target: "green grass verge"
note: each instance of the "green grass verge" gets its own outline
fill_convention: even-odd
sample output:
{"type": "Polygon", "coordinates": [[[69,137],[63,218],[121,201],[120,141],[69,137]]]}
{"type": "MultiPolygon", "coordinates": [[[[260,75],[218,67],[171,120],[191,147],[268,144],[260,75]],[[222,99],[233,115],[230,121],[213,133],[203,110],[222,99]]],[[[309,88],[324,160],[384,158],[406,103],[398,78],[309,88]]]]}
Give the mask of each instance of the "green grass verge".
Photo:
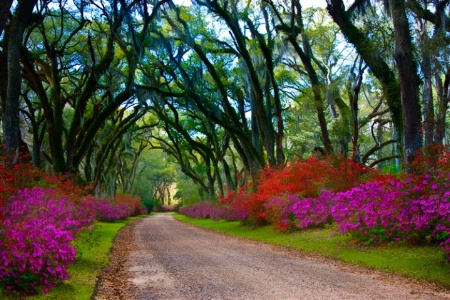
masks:
{"type": "Polygon", "coordinates": [[[306,253],[314,254],[329,258],[336,259],[348,263],[403,276],[411,279],[433,283],[446,288],[450,288],[450,265],[446,263],[444,255],[438,247],[426,246],[394,245],[379,247],[372,246],[368,247],[355,243],[350,236],[341,234],[334,234],[331,229],[311,229],[290,233],[281,233],[268,226],[256,228],[251,228],[242,225],[238,222],[216,221],[208,219],[193,219],[177,214],[173,216],[178,220],[202,227],[240,237],[262,242],[296,249],[306,253]]]}
{"type": "MultiPolygon", "coordinates": [[[[91,299],[96,283],[98,277],[103,269],[108,264],[110,251],[115,237],[120,229],[133,220],[141,217],[133,217],[123,221],[112,223],[98,222],[94,230],[83,234],[74,244],[77,249],[77,257],[74,263],[67,268],[71,278],[52,289],[49,293],[35,296],[28,297],[25,299],[36,300],[46,299],[65,300],[86,300],[91,299]]],[[[15,299],[1,294],[0,291],[0,299],[10,300],[15,299]]]]}

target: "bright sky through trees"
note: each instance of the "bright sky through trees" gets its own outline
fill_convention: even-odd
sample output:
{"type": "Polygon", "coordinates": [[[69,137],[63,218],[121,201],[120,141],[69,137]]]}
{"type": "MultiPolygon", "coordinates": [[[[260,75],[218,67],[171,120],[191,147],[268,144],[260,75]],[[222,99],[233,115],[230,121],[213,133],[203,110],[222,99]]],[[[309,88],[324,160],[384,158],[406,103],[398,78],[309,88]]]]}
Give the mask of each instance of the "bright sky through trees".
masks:
{"type": "MultiPolygon", "coordinates": [[[[326,1],[324,0],[301,0],[301,4],[305,7],[321,7],[325,8],[326,6],[326,1]]],[[[175,0],[173,1],[177,4],[186,5],[190,5],[191,1],[189,0],[175,0]]]]}

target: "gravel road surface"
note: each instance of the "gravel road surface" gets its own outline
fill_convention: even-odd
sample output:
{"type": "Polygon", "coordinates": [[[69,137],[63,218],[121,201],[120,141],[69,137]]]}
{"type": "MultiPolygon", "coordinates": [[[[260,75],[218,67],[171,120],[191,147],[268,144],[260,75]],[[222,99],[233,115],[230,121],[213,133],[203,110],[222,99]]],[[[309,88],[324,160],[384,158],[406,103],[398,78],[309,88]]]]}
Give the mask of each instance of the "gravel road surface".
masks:
{"type": "Polygon", "coordinates": [[[311,257],[276,247],[216,233],[185,224],[176,220],[169,214],[157,214],[144,219],[137,220],[120,231],[115,242],[110,263],[98,283],[95,299],[151,300],[174,299],[287,299],[337,299],[341,300],[346,299],[450,299],[450,291],[435,288],[429,285],[416,283],[394,276],[343,264],[332,260],[311,257]]]}

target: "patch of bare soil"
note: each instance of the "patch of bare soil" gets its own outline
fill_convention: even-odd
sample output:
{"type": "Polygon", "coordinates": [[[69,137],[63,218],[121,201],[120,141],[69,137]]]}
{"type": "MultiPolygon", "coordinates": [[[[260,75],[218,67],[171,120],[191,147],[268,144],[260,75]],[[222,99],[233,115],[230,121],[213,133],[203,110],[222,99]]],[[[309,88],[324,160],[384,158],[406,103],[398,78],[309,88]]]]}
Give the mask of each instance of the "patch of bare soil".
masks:
{"type": "Polygon", "coordinates": [[[179,222],[168,214],[160,214],[136,221],[120,231],[114,246],[110,263],[100,279],[95,299],[134,299],[138,300],[187,299],[311,299],[428,299],[450,299],[450,291],[436,288],[429,285],[412,282],[395,276],[351,266],[331,260],[306,256],[294,251],[216,233],[179,222]]]}
{"type": "Polygon", "coordinates": [[[108,266],[103,271],[97,283],[93,297],[94,300],[123,300],[136,299],[138,294],[138,290],[136,286],[131,283],[127,268],[127,263],[128,259],[131,255],[134,245],[134,235],[136,228],[136,226],[140,220],[135,220],[120,230],[115,239],[113,247],[111,251],[110,260],[108,266]]]}

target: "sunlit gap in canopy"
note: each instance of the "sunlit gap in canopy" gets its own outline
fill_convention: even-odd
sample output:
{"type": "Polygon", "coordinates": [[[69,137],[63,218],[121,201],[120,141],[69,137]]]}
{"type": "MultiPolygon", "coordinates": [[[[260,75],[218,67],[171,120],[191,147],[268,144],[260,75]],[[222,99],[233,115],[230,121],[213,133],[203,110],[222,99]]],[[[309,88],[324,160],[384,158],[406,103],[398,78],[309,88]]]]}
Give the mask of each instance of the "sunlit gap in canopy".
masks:
{"type": "MultiPolygon", "coordinates": [[[[301,5],[305,7],[320,7],[325,8],[326,6],[326,0],[300,0],[301,5]]],[[[174,3],[178,5],[189,6],[192,4],[191,0],[173,0],[174,3]]]]}

